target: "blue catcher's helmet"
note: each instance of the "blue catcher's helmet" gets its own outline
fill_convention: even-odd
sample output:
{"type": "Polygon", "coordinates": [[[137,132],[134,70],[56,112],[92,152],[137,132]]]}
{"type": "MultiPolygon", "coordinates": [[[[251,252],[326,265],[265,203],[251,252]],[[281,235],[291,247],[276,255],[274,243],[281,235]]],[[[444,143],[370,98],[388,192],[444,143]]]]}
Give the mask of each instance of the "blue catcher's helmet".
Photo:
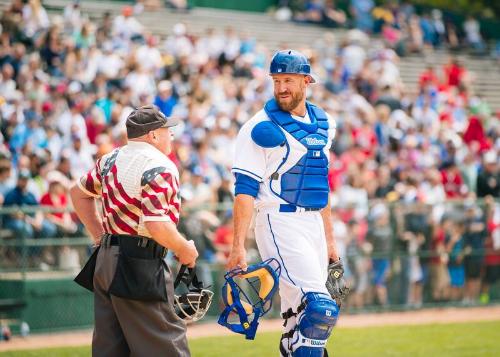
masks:
{"type": "Polygon", "coordinates": [[[271,61],[270,68],[270,75],[277,74],[301,74],[306,75],[311,77],[311,83],[317,82],[311,72],[310,64],[306,56],[299,52],[294,50],[283,50],[276,52],[271,61]]]}
{"type": "Polygon", "coordinates": [[[225,307],[218,320],[219,324],[228,328],[232,331],[237,333],[244,334],[247,339],[254,340],[258,324],[258,319],[269,311],[272,305],[272,299],[278,287],[278,280],[280,275],[281,269],[279,262],[273,258],[270,259],[255,265],[248,266],[247,270],[235,269],[226,273],[224,277],[226,281],[222,289],[222,296],[225,307]],[[232,313],[236,315],[237,320],[233,322],[229,321],[232,313]]]}

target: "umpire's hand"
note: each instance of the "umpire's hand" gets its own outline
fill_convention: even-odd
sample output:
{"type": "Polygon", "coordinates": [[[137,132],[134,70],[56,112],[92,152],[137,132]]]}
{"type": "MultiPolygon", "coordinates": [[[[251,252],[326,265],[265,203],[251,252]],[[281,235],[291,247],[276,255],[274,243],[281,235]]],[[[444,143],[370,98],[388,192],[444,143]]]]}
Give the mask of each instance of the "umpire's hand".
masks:
{"type": "Polygon", "coordinates": [[[175,253],[180,263],[189,267],[192,268],[195,266],[197,257],[199,255],[195,246],[194,241],[186,241],[186,243],[184,247],[175,253]]]}

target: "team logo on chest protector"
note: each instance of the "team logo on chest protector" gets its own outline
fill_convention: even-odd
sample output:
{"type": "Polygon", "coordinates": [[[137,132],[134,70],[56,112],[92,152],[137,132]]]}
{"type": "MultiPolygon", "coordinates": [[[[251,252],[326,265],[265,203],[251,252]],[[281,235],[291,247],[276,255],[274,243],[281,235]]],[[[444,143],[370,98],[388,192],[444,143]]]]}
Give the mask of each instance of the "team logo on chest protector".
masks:
{"type": "Polygon", "coordinates": [[[274,99],[267,102],[264,109],[266,113],[274,124],[288,133],[308,150],[294,165],[286,171],[280,170],[289,158],[290,146],[288,142],[284,140],[287,150],[283,161],[271,178],[271,190],[282,199],[291,204],[308,208],[324,208],[328,201],[329,186],[327,177],[328,173],[328,160],[323,151],[328,142],[328,118],[323,110],[309,103],[305,103],[311,121],[310,125],[296,120],[287,112],[282,111],[274,99]],[[279,189],[275,189],[273,184],[274,180],[279,180],[279,189]]]}

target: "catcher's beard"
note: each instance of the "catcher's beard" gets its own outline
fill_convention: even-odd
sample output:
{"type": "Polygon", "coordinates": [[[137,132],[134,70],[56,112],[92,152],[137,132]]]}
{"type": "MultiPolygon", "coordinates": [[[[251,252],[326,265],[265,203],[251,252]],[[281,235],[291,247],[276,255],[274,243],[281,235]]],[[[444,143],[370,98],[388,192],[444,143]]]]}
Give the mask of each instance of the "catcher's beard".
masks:
{"type": "Polygon", "coordinates": [[[288,112],[292,111],[293,110],[300,104],[304,97],[304,85],[301,85],[300,90],[299,90],[295,92],[290,92],[291,100],[290,102],[287,102],[280,100],[279,95],[285,93],[276,93],[276,91],[274,95],[276,101],[281,109],[282,110],[288,112]]]}

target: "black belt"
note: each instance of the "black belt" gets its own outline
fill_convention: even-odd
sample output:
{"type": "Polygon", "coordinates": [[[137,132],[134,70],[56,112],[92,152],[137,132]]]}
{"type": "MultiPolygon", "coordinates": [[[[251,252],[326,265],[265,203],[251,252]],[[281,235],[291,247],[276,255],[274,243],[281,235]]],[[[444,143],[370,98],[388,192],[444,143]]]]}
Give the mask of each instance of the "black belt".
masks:
{"type": "Polygon", "coordinates": [[[106,246],[119,246],[121,251],[125,253],[126,255],[137,258],[149,259],[158,258],[164,258],[167,252],[167,249],[160,245],[151,238],[140,236],[122,235],[108,234],[104,234],[101,245],[106,246]]]}

